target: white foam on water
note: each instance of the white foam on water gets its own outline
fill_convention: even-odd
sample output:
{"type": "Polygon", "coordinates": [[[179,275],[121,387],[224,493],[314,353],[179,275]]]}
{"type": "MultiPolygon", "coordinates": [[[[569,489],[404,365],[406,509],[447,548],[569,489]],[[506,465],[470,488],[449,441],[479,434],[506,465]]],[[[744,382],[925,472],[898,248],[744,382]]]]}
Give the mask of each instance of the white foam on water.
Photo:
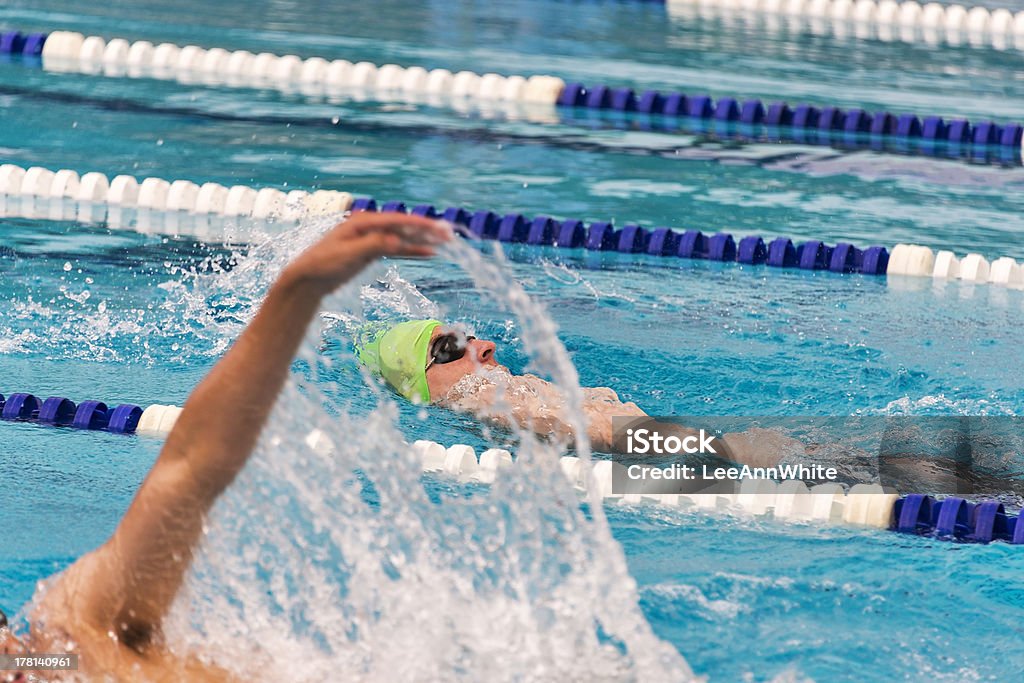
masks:
{"type": "MultiPolygon", "coordinates": [[[[654,635],[638,607],[638,591],[599,504],[585,513],[559,469],[557,448],[525,432],[516,433],[518,464],[492,486],[465,490],[423,482],[418,458],[406,447],[398,423],[400,412],[390,393],[380,389],[376,407],[323,390],[338,365],[356,363],[348,350],[334,357],[321,351],[322,320],[306,335],[297,369],[278,402],[251,463],[215,508],[193,571],[166,625],[172,646],[228,665],[247,678],[300,681],[489,680],[687,680],[693,677],[680,653],[654,635]],[[307,445],[306,436],[317,428],[334,444],[333,453],[307,445]]],[[[563,393],[577,429],[583,435],[578,378],[549,318],[510,275],[499,254],[487,257],[460,240],[443,255],[463,268],[482,292],[498,301],[518,323],[531,370],[551,379],[563,393]]],[[[308,225],[255,248],[231,272],[198,277],[180,310],[227,339],[235,335],[283,264],[330,226],[308,225]],[[200,310],[212,295],[240,304],[226,323],[200,310]]],[[[401,261],[397,273],[379,265],[328,300],[333,335],[389,310],[401,315],[440,314],[436,306],[400,277],[401,261]],[[366,287],[377,276],[386,282],[366,287]]],[[[580,457],[590,457],[585,439],[577,444],[580,457]]],[[[435,408],[418,412],[429,420],[435,408]]]]}

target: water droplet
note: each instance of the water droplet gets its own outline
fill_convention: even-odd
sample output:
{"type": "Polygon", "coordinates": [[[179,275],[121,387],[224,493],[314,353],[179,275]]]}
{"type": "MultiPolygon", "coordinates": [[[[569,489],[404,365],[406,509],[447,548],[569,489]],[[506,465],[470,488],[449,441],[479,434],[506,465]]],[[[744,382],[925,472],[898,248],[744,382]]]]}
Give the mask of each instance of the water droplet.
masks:
{"type": "Polygon", "coordinates": [[[0,271],[9,270],[14,268],[17,262],[17,254],[13,249],[4,246],[0,246],[0,271]]]}
{"type": "Polygon", "coordinates": [[[158,139],[156,142],[157,147],[158,146],[162,146],[164,144],[164,140],[163,139],[158,139]]]}
{"type": "Polygon", "coordinates": [[[70,262],[65,262],[63,269],[65,272],[69,272],[72,270],[72,266],[70,262]]]}
{"type": "Polygon", "coordinates": [[[340,123],[340,117],[336,116],[331,119],[332,124],[336,125],[340,123]]]}

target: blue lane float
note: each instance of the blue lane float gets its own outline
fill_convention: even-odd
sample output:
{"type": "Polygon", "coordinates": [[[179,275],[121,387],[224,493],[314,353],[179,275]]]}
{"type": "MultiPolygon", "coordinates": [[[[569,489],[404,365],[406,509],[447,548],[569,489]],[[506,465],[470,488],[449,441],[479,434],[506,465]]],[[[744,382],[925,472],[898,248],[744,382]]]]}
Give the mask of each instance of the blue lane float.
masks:
{"type": "Polygon", "coordinates": [[[103,401],[87,400],[77,405],[65,397],[54,396],[41,401],[31,393],[12,393],[6,398],[0,393],[0,420],[31,422],[54,426],[64,426],[78,429],[127,434],[135,433],[143,412],[140,407],[132,404],[123,404],[110,408],[103,401]]]}
{"type": "Polygon", "coordinates": [[[983,501],[979,503],[972,503],[958,497],[951,496],[941,500],[923,494],[909,494],[896,500],[893,510],[893,520],[890,529],[900,533],[929,536],[943,540],[985,543],[1000,541],[1016,544],[1024,544],[1024,522],[1020,516],[1006,513],[1004,506],[997,501],[983,501]]]}
{"type": "MultiPolygon", "coordinates": [[[[968,120],[954,120],[948,125],[938,116],[925,116],[926,126],[916,114],[868,113],[855,108],[847,112],[833,105],[819,108],[809,104],[770,103],[767,107],[759,100],[747,100],[740,106],[735,98],[725,97],[715,102],[709,96],[680,93],[663,94],[656,91],[647,91],[642,95],[638,109],[643,113],[717,120],[724,122],[763,123],[770,126],[785,126],[830,131],[863,132],[909,139],[918,138],[962,144],[970,141],[980,144],[1019,147],[1022,127],[1016,123],[1003,124],[987,121],[972,125],[968,120]],[[675,105],[666,111],[669,102],[675,105]]],[[[607,86],[588,87],[580,83],[568,83],[558,101],[558,105],[570,107],[609,108],[595,105],[587,95],[592,92],[607,92],[607,86]]]]}
{"type": "Polygon", "coordinates": [[[39,58],[41,54],[48,35],[47,33],[35,33],[23,34],[18,31],[5,31],[0,34],[0,55],[39,58]]]}
{"type": "MultiPolygon", "coordinates": [[[[665,226],[649,230],[636,224],[628,224],[618,230],[611,221],[599,221],[588,224],[576,219],[558,221],[547,216],[529,217],[522,214],[500,215],[491,211],[470,212],[460,206],[440,210],[424,203],[413,208],[411,213],[422,216],[439,217],[461,226],[477,238],[512,243],[635,254],[642,253],[657,256],[792,268],[872,275],[885,275],[888,264],[888,250],[882,246],[873,246],[862,250],[848,243],[840,243],[833,246],[812,239],[797,245],[784,236],[767,243],[761,236],[746,236],[738,241],[729,232],[710,235],[694,230],[679,232],[665,226]]],[[[407,212],[405,203],[397,201],[378,203],[376,199],[364,197],[353,200],[352,212],[386,210],[407,212]]]]}
{"type": "Polygon", "coordinates": [[[715,101],[707,95],[645,91],[637,98],[623,98],[621,107],[602,95],[612,91],[606,86],[589,87],[581,83],[568,83],[556,104],[564,108],[630,111],[649,116],[640,127],[671,131],[680,129],[696,132],[712,131],[718,137],[745,139],[761,139],[879,150],[956,158],[966,157],[973,161],[1020,165],[1023,127],[1020,123],[972,122],[965,119],[946,120],[934,115],[920,117],[911,113],[867,112],[858,108],[847,110],[834,106],[817,107],[811,104],[778,102],[765,103],[756,99],[740,102],[730,96],[715,101]],[[659,121],[650,120],[650,115],[659,116],[659,121]],[[706,122],[714,122],[714,127],[709,129],[706,122]],[[598,92],[602,97],[591,97],[598,92]]]}
{"type": "MultiPolygon", "coordinates": [[[[894,132],[897,121],[888,115],[871,119],[860,110],[851,115],[847,113],[838,128],[834,125],[835,117],[822,110],[830,118],[822,119],[820,113],[817,127],[796,127],[789,123],[778,125],[767,123],[768,117],[758,120],[758,111],[755,107],[750,114],[752,123],[701,119],[687,117],[664,117],[630,120],[605,117],[595,119],[588,109],[562,110],[560,121],[568,125],[579,124],[592,127],[596,124],[609,128],[627,130],[646,130],[707,136],[715,139],[748,142],[792,143],[828,147],[845,151],[868,150],[906,156],[936,157],[975,164],[981,163],[1006,167],[1022,166],[1021,128],[1015,124],[1004,125],[997,144],[974,144],[971,137],[962,143],[947,138],[945,132],[938,135],[924,135],[924,121],[906,123],[907,131],[915,131],[917,125],[921,125],[922,135],[899,136],[894,132]]],[[[934,121],[930,130],[941,131],[946,124],[942,121],[934,121]]],[[[791,116],[781,115],[781,120],[792,121],[791,116]]]]}

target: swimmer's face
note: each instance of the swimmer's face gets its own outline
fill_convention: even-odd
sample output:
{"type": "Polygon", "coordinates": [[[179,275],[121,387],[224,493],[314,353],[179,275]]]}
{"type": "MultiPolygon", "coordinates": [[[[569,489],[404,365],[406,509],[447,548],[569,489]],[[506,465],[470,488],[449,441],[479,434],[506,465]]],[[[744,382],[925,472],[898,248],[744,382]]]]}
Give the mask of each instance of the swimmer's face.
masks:
{"type": "Polygon", "coordinates": [[[478,368],[498,365],[495,359],[495,343],[474,338],[466,337],[464,333],[454,328],[439,326],[433,332],[428,350],[428,364],[426,375],[429,392],[434,401],[445,396],[453,385],[467,375],[474,373],[478,368]],[[461,357],[449,360],[463,352],[461,357]]]}

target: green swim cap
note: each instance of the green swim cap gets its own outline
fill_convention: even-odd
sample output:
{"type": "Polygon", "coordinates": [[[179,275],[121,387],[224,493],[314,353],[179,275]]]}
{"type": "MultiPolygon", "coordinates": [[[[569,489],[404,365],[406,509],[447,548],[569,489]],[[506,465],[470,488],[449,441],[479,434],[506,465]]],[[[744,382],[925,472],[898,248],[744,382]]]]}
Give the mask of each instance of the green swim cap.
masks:
{"type": "Polygon", "coordinates": [[[382,377],[386,383],[407,399],[415,403],[427,404],[430,400],[426,371],[430,341],[433,331],[442,323],[436,320],[412,320],[395,325],[365,344],[357,344],[356,349],[358,360],[372,372],[382,377]]]}

